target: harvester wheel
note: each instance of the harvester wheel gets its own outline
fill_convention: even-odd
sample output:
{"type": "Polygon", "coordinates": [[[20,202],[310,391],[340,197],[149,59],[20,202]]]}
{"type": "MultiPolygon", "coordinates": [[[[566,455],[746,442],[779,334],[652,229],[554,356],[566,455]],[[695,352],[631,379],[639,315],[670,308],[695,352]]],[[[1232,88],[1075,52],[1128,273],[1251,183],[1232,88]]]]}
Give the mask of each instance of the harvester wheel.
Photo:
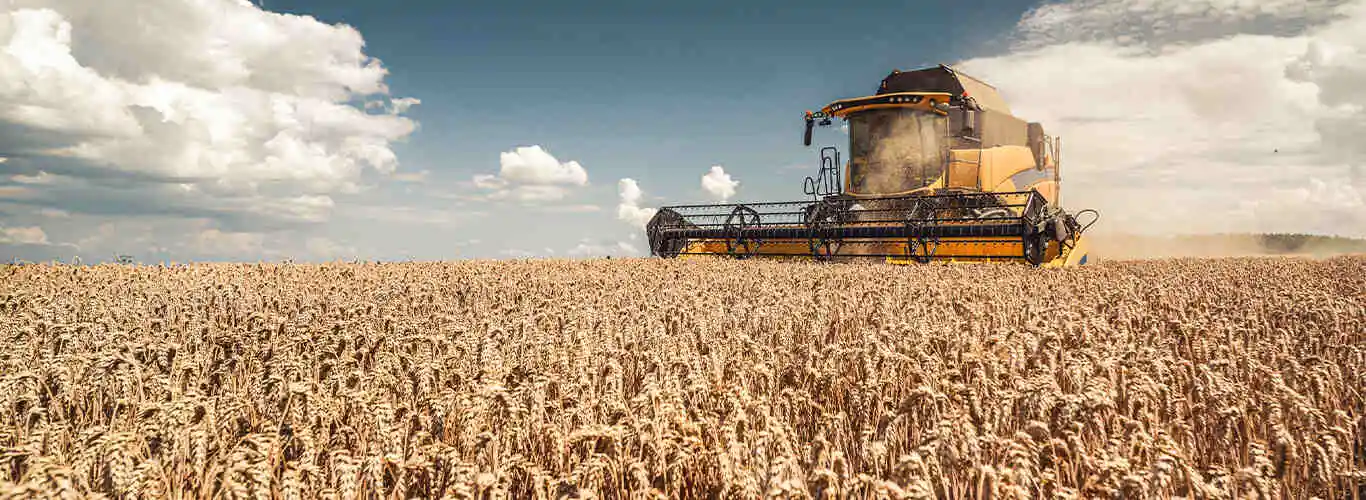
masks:
{"type": "Polygon", "coordinates": [[[1023,258],[1031,265],[1037,266],[1042,264],[1047,242],[1045,233],[1041,233],[1030,234],[1023,237],[1023,258]]]}
{"type": "Polygon", "coordinates": [[[917,200],[906,212],[905,226],[907,235],[905,251],[908,258],[922,264],[926,264],[932,262],[934,255],[938,248],[938,239],[927,234],[923,230],[926,218],[933,218],[936,211],[934,207],[928,203],[921,204],[923,200],[917,200]]]}
{"type": "Polygon", "coordinates": [[[727,218],[724,227],[728,235],[726,242],[728,254],[738,259],[747,258],[756,254],[761,243],[759,239],[750,237],[746,234],[761,227],[759,214],[755,209],[742,205],[737,205],[727,218]]]}
{"type": "Polygon", "coordinates": [[[842,239],[827,239],[822,234],[824,228],[839,224],[842,219],[840,206],[829,200],[824,200],[808,205],[805,210],[805,218],[804,222],[810,233],[808,240],[809,247],[813,259],[820,261],[827,261],[837,255],[842,245],[842,239]]]}
{"type": "Polygon", "coordinates": [[[931,238],[911,238],[908,243],[908,253],[912,259],[921,264],[927,264],[932,262],[938,246],[938,240],[931,238]]]}

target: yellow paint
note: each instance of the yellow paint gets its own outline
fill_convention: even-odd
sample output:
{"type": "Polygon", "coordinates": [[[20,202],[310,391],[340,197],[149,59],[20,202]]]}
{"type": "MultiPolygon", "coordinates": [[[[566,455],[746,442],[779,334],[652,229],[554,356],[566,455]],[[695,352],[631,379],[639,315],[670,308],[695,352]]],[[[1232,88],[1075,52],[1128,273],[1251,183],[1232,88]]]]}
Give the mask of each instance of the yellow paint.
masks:
{"type": "MultiPolygon", "coordinates": [[[[971,241],[955,238],[942,238],[930,261],[950,263],[1024,263],[1022,240],[1005,237],[992,238],[976,238],[971,241]]],[[[808,239],[785,239],[781,240],[768,240],[762,243],[763,255],[755,255],[749,258],[812,261],[808,239]]],[[[1081,264],[1081,259],[1089,254],[1089,243],[1087,237],[1081,237],[1071,249],[1065,249],[1056,242],[1049,241],[1041,267],[1052,268],[1077,266],[1081,264]]],[[[833,258],[839,259],[872,257],[888,254],[906,254],[907,244],[894,242],[857,243],[864,240],[852,239],[839,249],[833,258]]],[[[725,240],[697,240],[690,243],[678,257],[684,259],[696,257],[712,258],[729,256],[725,240]]],[[[921,263],[909,257],[876,257],[890,264],[907,265],[921,263]]]]}
{"type": "MultiPolygon", "coordinates": [[[[1006,260],[1018,255],[1023,256],[1022,240],[1006,237],[988,238],[941,238],[934,252],[934,259],[982,260],[988,258],[1006,260]]],[[[836,257],[857,257],[879,256],[888,254],[905,255],[908,251],[908,243],[882,240],[850,239],[838,248],[836,257]]],[[[759,248],[765,255],[755,255],[754,258],[789,257],[810,257],[811,252],[809,239],[772,239],[764,241],[759,248]]],[[[710,239],[691,241],[680,256],[702,254],[729,255],[725,240],[710,239]]],[[[737,254],[744,254],[738,247],[737,254]]]]}
{"type": "MultiPolygon", "coordinates": [[[[1029,186],[1017,186],[1011,181],[1011,177],[1024,171],[1037,169],[1032,151],[1027,146],[998,146],[982,149],[962,149],[950,151],[950,165],[971,165],[975,162],[978,163],[980,185],[984,191],[995,192],[1011,192],[1024,190],[1029,186]]],[[[1052,204],[1056,199],[1056,189],[1050,176],[1046,186],[1040,186],[1045,183],[1036,184],[1036,189],[1052,204]]]]}
{"type": "Polygon", "coordinates": [[[1046,262],[1043,267],[1055,268],[1062,267],[1070,267],[1082,265],[1082,259],[1087,258],[1088,260],[1087,265],[1095,261],[1089,258],[1090,248],[1089,239],[1083,235],[1070,250],[1063,255],[1060,255],[1046,262]]]}

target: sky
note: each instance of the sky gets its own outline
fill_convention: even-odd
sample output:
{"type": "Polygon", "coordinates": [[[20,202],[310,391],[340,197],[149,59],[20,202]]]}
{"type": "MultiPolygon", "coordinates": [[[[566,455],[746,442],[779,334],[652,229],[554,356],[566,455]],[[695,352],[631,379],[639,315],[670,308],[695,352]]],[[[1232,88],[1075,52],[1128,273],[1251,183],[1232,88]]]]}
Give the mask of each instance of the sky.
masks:
{"type": "Polygon", "coordinates": [[[655,207],[686,202],[801,200],[802,178],[815,173],[820,145],[844,146],[847,138],[838,127],[817,130],[815,147],[801,146],[802,112],[838,99],[870,94],[891,70],[950,64],[999,88],[1017,114],[1062,137],[1063,206],[1101,211],[1098,233],[1292,232],[1366,237],[1366,0],[1114,0],[906,2],[753,1],[625,2],[373,2],[357,0],[3,0],[0,17],[0,259],[99,262],[124,254],[140,261],[296,261],[631,256],[648,253],[643,227],[655,207]]]}

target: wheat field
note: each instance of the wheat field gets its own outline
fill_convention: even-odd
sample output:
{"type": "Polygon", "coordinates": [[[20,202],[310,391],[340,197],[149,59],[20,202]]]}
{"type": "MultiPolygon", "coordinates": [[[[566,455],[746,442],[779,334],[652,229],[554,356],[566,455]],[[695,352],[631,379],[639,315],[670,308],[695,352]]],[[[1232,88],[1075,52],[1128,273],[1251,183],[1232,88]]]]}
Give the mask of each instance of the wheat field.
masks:
{"type": "Polygon", "coordinates": [[[654,498],[658,497],[911,498],[1357,498],[1366,488],[1366,256],[1323,259],[1266,258],[1116,262],[1076,269],[1044,270],[1012,266],[885,266],[741,262],[724,260],[492,261],[324,265],[14,266],[0,268],[0,331],[5,343],[0,372],[0,496],[13,497],[206,498],[654,498]]]}

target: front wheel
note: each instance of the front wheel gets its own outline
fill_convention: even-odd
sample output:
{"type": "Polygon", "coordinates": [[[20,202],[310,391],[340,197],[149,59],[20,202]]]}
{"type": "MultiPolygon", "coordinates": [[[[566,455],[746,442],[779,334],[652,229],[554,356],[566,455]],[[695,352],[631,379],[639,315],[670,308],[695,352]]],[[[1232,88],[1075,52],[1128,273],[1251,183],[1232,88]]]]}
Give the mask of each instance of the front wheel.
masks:
{"type": "Polygon", "coordinates": [[[1031,265],[1038,266],[1042,264],[1047,243],[1044,233],[1036,233],[1031,235],[1026,235],[1023,240],[1023,258],[1031,265]]]}

